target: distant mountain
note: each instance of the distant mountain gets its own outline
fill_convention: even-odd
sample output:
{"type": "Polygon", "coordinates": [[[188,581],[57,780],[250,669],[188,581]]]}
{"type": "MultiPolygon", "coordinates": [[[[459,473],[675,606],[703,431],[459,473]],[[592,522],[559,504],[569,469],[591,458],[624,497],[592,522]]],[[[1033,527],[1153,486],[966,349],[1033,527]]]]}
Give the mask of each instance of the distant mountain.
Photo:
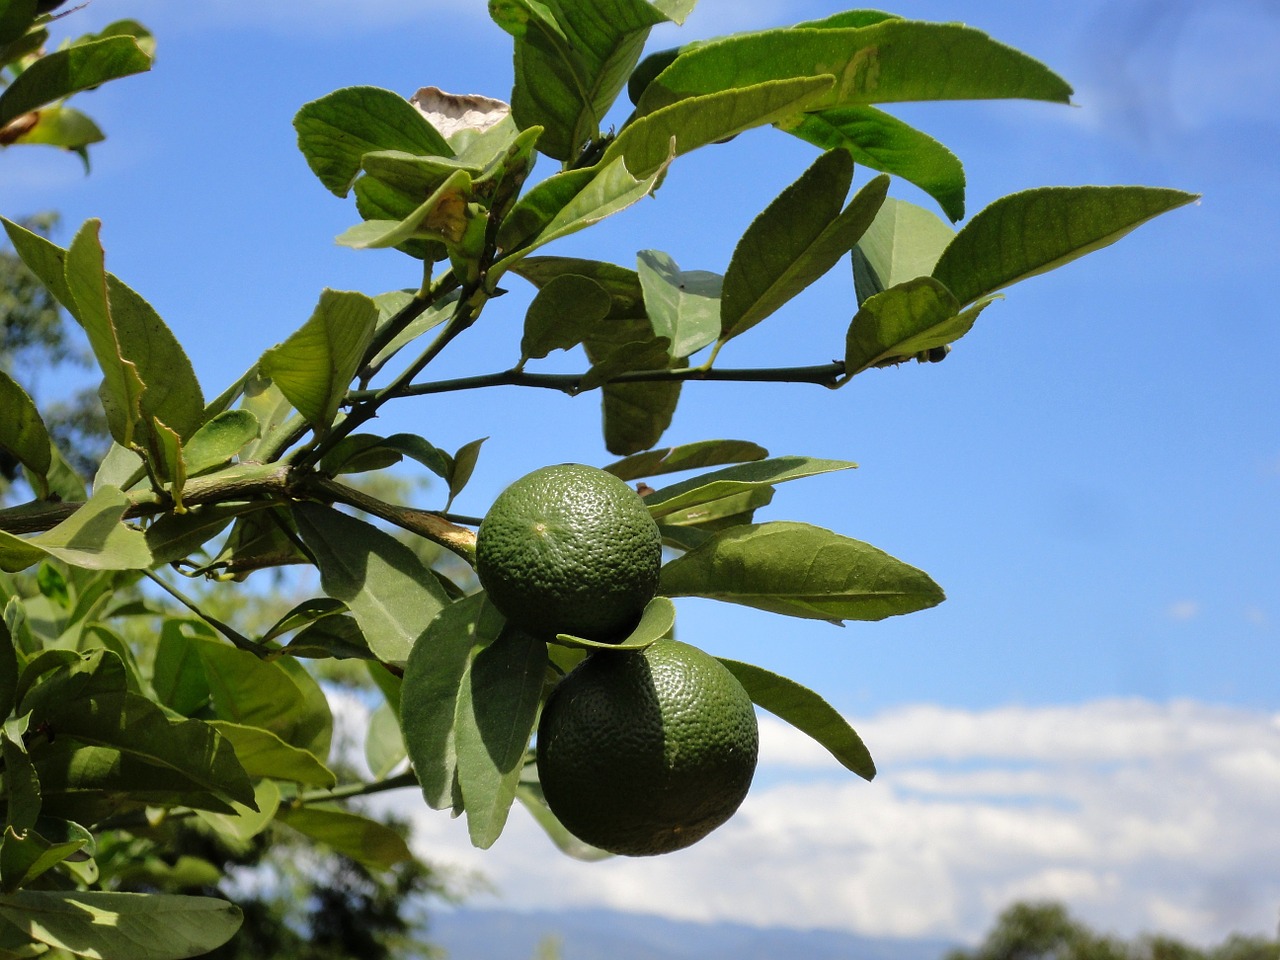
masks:
{"type": "Polygon", "coordinates": [[[807,930],[776,927],[758,928],[742,924],[685,922],[660,917],[602,910],[520,912],[508,910],[462,909],[432,913],[428,940],[447,949],[448,960],[536,960],[539,945],[553,937],[559,943],[559,960],[792,960],[940,960],[955,943],[941,940],[864,937],[832,930],[807,930]]]}

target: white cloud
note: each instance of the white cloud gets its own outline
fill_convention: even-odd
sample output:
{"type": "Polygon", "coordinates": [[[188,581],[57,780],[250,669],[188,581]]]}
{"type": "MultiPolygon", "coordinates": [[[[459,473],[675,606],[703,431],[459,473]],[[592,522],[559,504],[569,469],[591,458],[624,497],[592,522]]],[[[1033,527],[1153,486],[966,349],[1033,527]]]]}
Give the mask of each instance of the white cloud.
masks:
{"type": "Polygon", "coordinates": [[[416,818],[419,850],[429,858],[486,874],[506,905],[528,909],[596,905],[690,919],[840,928],[877,935],[979,937],[999,910],[1016,898],[1059,898],[1096,926],[1128,935],[1154,929],[1207,943],[1235,930],[1264,934],[1274,932],[1280,887],[1280,832],[1274,830],[1275,798],[1280,795],[1280,716],[1182,701],[1163,705],[1139,700],[1108,700],[1072,706],[1003,708],[974,712],[930,706],[903,707],[856,724],[877,758],[881,774],[870,785],[845,772],[802,735],[768,717],[762,718],[762,764],[755,789],[735,818],[700,844],[670,857],[585,864],[562,858],[519,810],[493,850],[476,852],[467,845],[465,823],[425,809],[408,792],[382,799],[416,818]]]}

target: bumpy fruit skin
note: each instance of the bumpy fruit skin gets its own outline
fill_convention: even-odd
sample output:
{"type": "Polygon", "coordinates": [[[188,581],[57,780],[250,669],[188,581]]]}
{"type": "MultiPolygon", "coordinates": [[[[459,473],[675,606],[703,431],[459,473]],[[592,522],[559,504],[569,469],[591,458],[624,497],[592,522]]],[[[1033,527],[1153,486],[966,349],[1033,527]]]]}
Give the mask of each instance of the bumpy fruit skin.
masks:
{"type": "Polygon", "coordinates": [[[514,482],[500,494],[484,518],[477,535],[477,574],[493,604],[515,625],[544,638],[561,632],[604,642],[623,638],[634,626],[644,608],[656,593],[662,552],[659,530],[640,497],[619,479],[599,469],[578,464],[563,464],[539,469],[514,482]]]}
{"type": "Polygon", "coordinates": [[[585,842],[615,854],[637,856],[664,854],[689,846],[729,819],[741,804],[751,784],[758,756],[758,727],[752,702],[740,683],[719,661],[695,647],[665,638],[639,652],[596,652],[587,658],[555,687],[544,707],[537,734],[537,763],[541,786],[550,809],[570,832],[585,842]]]}

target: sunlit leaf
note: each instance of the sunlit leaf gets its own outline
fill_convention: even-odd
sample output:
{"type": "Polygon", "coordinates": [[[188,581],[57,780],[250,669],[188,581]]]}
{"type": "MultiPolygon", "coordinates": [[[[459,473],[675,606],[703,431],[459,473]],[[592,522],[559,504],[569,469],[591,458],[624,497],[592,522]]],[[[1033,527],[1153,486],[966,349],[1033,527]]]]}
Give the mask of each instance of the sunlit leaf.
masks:
{"type": "Polygon", "coordinates": [[[646,497],[645,502],[651,514],[659,520],[686,508],[711,502],[758,487],[769,487],[781,482],[836,471],[854,468],[856,464],[846,461],[791,456],[759,460],[697,476],[662,488],[646,497]]]}
{"type": "Polygon", "coordinates": [[[878,620],[927,608],[942,602],[943,592],[926,574],[865,543],[804,523],[777,522],[730,527],[662,568],[660,592],[668,596],[699,596],[737,603],[785,615],[826,620],[878,620]]]}
{"type": "Polygon", "coordinates": [[[670,343],[669,351],[672,358],[686,358],[714,342],[720,330],[721,294],[723,278],[718,274],[702,270],[682,271],[670,255],[657,250],[643,250],[637,254],[637,271],[643,292],[646,311],[656,336],[666,338],[670,343]]]}
{"type": "Polygon", "coordinates": [[[708,440],[636,454],[602,468],[623,480],[631,480],[704,467],[746,462],[762,459],[768,455],[768,451],[751,441],[725,440],[708,440]]]}
{"type": "Polygon", "coordinates": [[[990,301],[985,301],[963,310],[949,291],[937,281],[929,277],[920,277],[874,295],[865,301],[851,322],[846,339],[846,372],[850,377],[870,367],[911,359],[956,341],[971,329],[978,316],[990,301]]]}
{"type": "Polygon", "coordinates": [[[402,836],[386,824],[355,813],[336,808],[309,805],[300,807],[282,806],[277,815],[277,820],[373,870],[386,870],[398,863],[413,860],[413,855],[402,836]]]}
{"type": "Polygon", "coordinates": [[[151,68],[152,59],[133,37],[118,36],[72,46],[42,55],[11,81],[0,97],[0,128],[17,117],[64,98],[73,93],[95,87],[111,80],[147,71],[151,68]]]}
{"type": "Polygon", "coordinates": [[[962,228],[942,253],[932,273],[963,305],[970,304],[1012,283],[1048,271],[1112,243],[1154,217],[1199,199],[1197,195],[1171,189],[1131,186],[1040,187],[1005,196],[991,203],[962,228]]]}
{"type": "Polygon", "coordinates": [[[933,213],[906,201],[887,197],[876,217],[859,242],[853,253],[853,268],[857,297],[860,304],[881,291],[931,274],[942,252],[955,235],[954,230],[933,213]]]}

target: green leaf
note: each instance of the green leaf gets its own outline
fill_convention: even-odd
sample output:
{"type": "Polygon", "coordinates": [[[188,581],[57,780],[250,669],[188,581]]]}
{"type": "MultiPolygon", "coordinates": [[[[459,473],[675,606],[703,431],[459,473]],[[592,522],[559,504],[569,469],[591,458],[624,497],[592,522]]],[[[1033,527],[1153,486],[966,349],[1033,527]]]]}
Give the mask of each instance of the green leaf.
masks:
{"type": "Polygon", "coordinates": [[[111,80],[147,71],[151,68],[152,59],[133,37],[118,36],[92,42],[77,44],[39,57],[17,76],[0,95],[0,128],[20,116],[62,99],[76,92],[96,87],[111,80]]]}
{"type": "Polygon", "coordinates": [[[634,176],[647,176],[664,166],[672,155],[681,156],[703,146],[729,139],[744,131],[784,120],[801,112],[821,98],[828,96],[835,79],[829,76],[805,76],[711,92],[687,98],[644,115],[638,115],[623,128],[605,152],[605,161],[621,156],[634,176]]]}
{"type": "Polygon", "coordinates": [[[32,939],[78,955],[103,960],[181,960],[211,951],[229,940],[241,926],[242,914],[238,907],[221,900],[194,896],[85,891],[20,891],[0,896],[0,917],[32,939]]]}
{"type": "Polygon", "coordinates": [[[964,218],[966,178],[962,164],[953,153],[937,141],[893,116],[870,106],[847,106],[791,116],[776,123],[779,128],[825,150],[841,148],[849,151],[855,162],[869,168],[900,177],[916,185],[936,200],[953,222],[964,218]]]}
{"type": "Polygon", "coordinates": [[[703,534],[692,538],[699,542],[709,533],[732,526],[751,522],[755,510],[771,503],[775,491],[772,485],[750,487],[737,493],[704,502],[695,503],[662,516],[660,528],[665,536],[678,538],[688,547],[690,537],[688,533],[681,534],[673,531],[695,527],[703,534]]]}
{"type": "Polygon", "coordinates": [[[145,569],[153,563],[143,532],[122,524],[122,518],[129,505],[127,498],[115,487],[103,486],[68,518],[42,534],[25,539],[0,531],[0,570],[15,572],[50,556],[75,566],[91,569],[120,570],[145,569]]]}
{"type": "Polygon", "coordinates": [[[874,366],[881,366],[923,356],[928,359],[931,352],[965,336],[989,301],[981,302],[963,311],[954,297],[941,283],[929,277],[920,277],[884,291],[866,300],[853,319],[847,333],[845,366],[848,377],[874,366]]]}
{"type": "Polygon", "coordinates": [[[489,270],[489,278],[494,279],[533,249],[585,229],[629,207],[654,191],[666,169],[666,163],[647,177],[637,178],[630,173],[623,158],[619,157],[591,168],[571,171],[548,178],[530,190],[516,203],[499,232],[499,246],[509,253],[489,270]]]}
{"type": "Polygon", "coordinates": [[[718,658],[742,684],[753,702],[810,736],[828,750],[843,766],[867,780],[874,779],[876,770],[870,754],[858,734],[834,708],[815,692],[794,681],[754,665],[723,658],[718,658]]]}
{"type": "Polygon", "coordinates": [[[471,842],[478,847],[488,849],[502,832],[514,797],[537,715],[548,664],[545,642],[510,626],[493,639],[476,648],[459,690],[456,711],[456,741],[458,782],[463,796],[471,842]]]}
{"type": "Polygon", "coordinates": [[[197,816],[216,830],[244,844],[265,831],[275,819],[280,807],[280,789],[273,780],[262,780],[255,785],[255,798],[256,810],[240,804],[233,804],[231,813],[196,810],[197,816]]]}
{"type": "Polygon", "coordinates": [[[741,34],[687,48],[646,89],[636,110],[641,116],[688,97],[780,79],[833,75],[837,82],[831,94],[809,107],[814,110],[850,105],[928,100],[1022,98],[1068,103],[1072,88],[1041,63],[962,24],[890,19],[866,26],[850,28],[788,28],[741,34]]]}
{"type": "Polygon", "coordinates": [[[449,602],[447,596],[424,563],[411,549],[380,529],[324,505],[301,503],[292,507],[303,541],[315,557],[326,594],[345,603],[355,617],[373,653],[385,662],[405,663],[413,645],[439,611],[449,602]]]}
{"type": "Polygon", "coordinates": [[[469,667],[473,649],[493,642],[504,628],[505,621],[481,592],[450,604],[431,622],[421,640],[414,645],[406,665],[401,693],[401,727],[408,754],[428,805],[436,810],[452,807],[457,758],[455,731],[460,690],[469,667]]]}
{"type": "Polygon", "coordinates": [[[682,384],[678,382],[606,384],[602,389],[602,411],[604,440],[607,451],[615,456],[626,456],[648,449],[658,443],[666,429],[670,426],[681,392],[682,384]]]}
{"type": "Polygon", "coordinates": [[[373,870],[386,870],[398,863],[412,860],[413,856],[402,836],[385,824],[357,814],[338,809],[311,805],[299,807],[282,807],[277,814],[277,820],[373,870]]]}
{"type": "Polygon", "coordinates": [[[635,271],[607,262],[567,257],[543,256],[525,258],[513,266],[512,271],[530,281],[536,288],[541,289],[556,279],[567,275],[583,277],[592,280],[608,293],[611,299],[610,320],[625,318],[645,318],[642,287],[635,271]]]}
{"type": "Polygon", "coordinates": [[[414,155],[452,157],[454,151],[416,107],[403,97],[391,91],[368,86],[342,88],[303,106],[294,117],[293,124],[298,136],[298,144],[311,169],[328,189],[339,197],[345,197],[360,171],[362,157],[371,151],[400,150],[414,155]]]}
{"type": "Polygon", "coordinates": [[[643,291],[645,306],[655,334],[670,341],[671,358],[686,358],[715,341],[720,329],[721,293],[723,278],[718,274],[706,271],[682,271],[670,255],[657,250],[642,250],[637,256],[637,271],[643,291]]]}
{"type": "Polygon", "coordinates": [[[345,231],[336,238],[337,243],[357,249],[396,247],[410,240],[434,240],[455,244],[463,238],[471,215],[467,205],[473,195],[471,176],[466,170],[457,170],[438,186],[436,190],[399,220],[374,219],[369,218],[345,231]]]}
{"type": "Polygon", "coordinates": [[[6,723],[0,736],[0,756],[4,761],[4,787],[7,794],[5,824],[20,836],[33,827],[40,813],[42,801],[38,774],[23,742],[22,731],[13,728],[13,723],[6,723]]]}
{"type": "MultiPolygon", "coordinates": [[[[65,677],[75,678],[68,670],[43,681],[23,699],[23,707],[32,710],[33,723],[48,723],[59,735],[85,744],[117,749],[157,766],[169,768],[216,795],[247,804],[253,801],[252,787],[231,746],[211,727],[203,721],[174,719],[148,698],[125,691],[88,687],[75,696],[58,695],[72,689],[65,677]]],[[[98,650],[82,657],[89,666],[106,651],[98,650]]],[[[120,662],[110,654],[107,665],[120,662]]]]}
{"type": "Polygon", "coordinates": [[[604,288],[588,277],[569,274],[563,274],[552,279],[540,288],[526,312],[521,348],[521,361],[544,358],[555,350],[569,350],[586,340],[612,309],[612,299],[604,288]]]}
{"type": "Polygon", "coordinates": [[[853,259],[855,286],[859,303],[884,290],[931,274],[942,252],[955,236],[953,229],[931,212],[905,201],[888,198],[854,250],[853,259]]]}
{"type": "Polygon", "coordinates": [[[565,828],[550,810],[546,803],[540,787],[536,782],[522,782],[517,791],[517,798],[558,849],[565,854],[575,859],[586,862],[595,862],[613,857],[610,853],[580,841],[565,828]]]}
{"type": "Polygon", "coordinates": [[[368,643],[354,618],[344,615],[326,617],[300,631],[287,645],[286,649],[291,656],[318,659],[358,659],[376,661],[377,659],[370,649],[368,643]]]}
{"type": "Polygon", "coordinates": [[[263,503],[243,502],[239,503],[213,503],[196,506],[183,513],[164,514],[150,524],[145,533],[146,542],[154,564],[174,563],[190,556],[219,534],[237,517],[263,510],[263,503]]]}
{"type": "Polygon", "coordinates": [[[79,152],[85,157],[84,147],[105,140],[105,134],[91,118],[78,110],[63,106],[51,106],[38,111],[38,123],[12,142],[24,144],[41,144],[79,152]]]}
{"type": "Polygon", "coordinates": [[[451,459],[449,473],[446,479],[449,486],[449,495],[446,509],[451,506],[454,499],[465,487],[472,475],[479,456],[480,449],[487,438],[480,438],[465,444],[457,450],[451,459]]]}
{"type": "MultiPolygon", "coordinates": [[[[0,45],[8,45],[23,37],[31,26],[36,14],[35,0],[7,0],[3,7],[0,7],[0,45]]],[[[6,63],[11,61],[6,57],[6,63]]]]}
{"type": "Polygon", "coordinates": [[[9,893],[25,885],[83,849],[85,843],[83,839],[53,843],[32,828],[19,835],[11,825],[5,829],[0,840],[0,874],[3,878],[3,892],[9,893]]]}
{"type": "Polygon", "coordinates": [[[104,252],[99,239],[100,221],[88,219],[78,232],[65,255],[66,289],[74,299],[64,304],[84,329],[107,382],[108,418],[117,417],[112,436],[127,447],[136,431],[145,443],[156,419],[186,440],[203,422],[204,402],[191,362],[169,329],[145,299],[104,270],[104,252]],[[120,424],[121,416],[133,418],[120,424]]]}
{"type": "Polygon", "coordinates": [[[325,430],[332,424],[344,395],[356,373],[372,338],[378,317],[377,305],[363,294],[325,289],[322,293],[317,308],[305,324],[280,344],[266,351],[260,361],[260,370],[316,429],[325,430]]]}
{"type": "Polygon", "coordinates": [[[43,496],[47,491],[46,476],[52,465],[52,444],[45,425],[29,395],[6,373],[0,369],[0,409],[6,410],[6,416],[0,420],[0,448],[6,451],[22,464],[38,496],[43,496]]]}
{"type": "Polygon", "coordinates": [[[850,250],[871,223],[887,193],[889,178],[882,174],[868,183],[842,211],[843,203],[852,179],[853,163],[848,151],[838,149],[825,153],[797,180],[789,186],[752,222],[737,245],[726,273],[721,313],[721,340],[727,341],[759,323],[823,275],[850,250]]]}
{"type": "Polygon", "coordinates": [[[636,454],[608,465],[602,469],[626,481],[692,469],[759,460],[767,457],[768,451],[753,442],[734,440],[708,440],[636,454]]]}
{"type": "Polygon", "coordinates": [[[639,58],[651,27],[668,19],[662,12],[642,0],[492,0],[488,7],[495,22],[514,37],[515,82],[512,97],[512,115],[520,129],[537,125],[545,128],[538,150],[560,161],[574,160],[585,143],[598,137],[602,121],[639,58]]]}
{"type": "Polygon", "coordinates": [[[659,592],[668,596],[699,596],[737,603],[785,615],[833,621],[882,619],[931,607],[944,600],[943,592],[926,574],[869,545],[814,526],[790,521],[728,528],[662,568],[659,592]]]}
{"type": "Polygon", "coordinates": [[[322,692],[300,666],[287,658],[270,661],[261,660],[252,653],[236,649],[220,641],[192,637],[188,642],[194,646],[199,656],[217,718],[242,725],[261,728],[274,734],[286,743],[322,758],[327,757],[332,718],[322,692]]]}
{"type": "Polygon", "coordinates": [[[201,426],[190,438],[184,448],[184,457],[188,476],[195,476],[229,462],[251,441],[258,437],[259,425],[256,417],[250,410],[239,409],[225,411],[216,415],[201,426]]]}
{"type": "Polygon", "coordinates": [[[407,756],[405,744],[400,730],[398,717],[391,704],[384,702],[375,709],[370,718],[364,745],[366,762],[375,778],[383,778],[389,775],[407,756]]]}
{"type": "Polygon", "coordinates": [[[675,621],[675,607],[668,598],[655,596],[646,606],[637,624],[626,637],[615,643],[596,641],[567,634],[558,634],[551,642],[565,647],[590,651],[596,650],[609,651],[634,651],[643,650],[659,639],[672,635],[675,621]]]}
{"type": "MultiPolygon", "coordinates": [[[[16,704],[19,673],[19,665],[17,652],[10,629],[4,619],[0,619],[0,718],[8,717],[16,704]]],[[[13,597],[13,602],[18,602],[13,597]]]]}
{"type": "Polygon", "coordinates": [[[645,498],[646,505],[655,519],[660,519],[688,507],[708,503],[755,488],[771,486],[781,482],[830,472],[856,468],[853,462],[793,456],[756,461],[693,477],[660,489],[645,498]]]}
{"type": "Polygon", "coordinates": [[[336,776],[322,761],[309,751],[291,745],[269,730],[259,727],[219,720],[215,720],[208,723],[231,743],[242,766],[251,778],[268,778],[327,788],[335,786],[337,782],[336,776]]]}
{"type": "Polygon", "coordinates": [[[1090,252],[1112,244],[1138,226],[1163,213],[1197,200],[1198,195],[1170,189],[1132,186],[1039,187],[1000,198],[978,213],[951,241],[936,264],[932,275],[949,288],[961,304],[970,304],[1012,283],[1053,269],[1090,252]]]}

